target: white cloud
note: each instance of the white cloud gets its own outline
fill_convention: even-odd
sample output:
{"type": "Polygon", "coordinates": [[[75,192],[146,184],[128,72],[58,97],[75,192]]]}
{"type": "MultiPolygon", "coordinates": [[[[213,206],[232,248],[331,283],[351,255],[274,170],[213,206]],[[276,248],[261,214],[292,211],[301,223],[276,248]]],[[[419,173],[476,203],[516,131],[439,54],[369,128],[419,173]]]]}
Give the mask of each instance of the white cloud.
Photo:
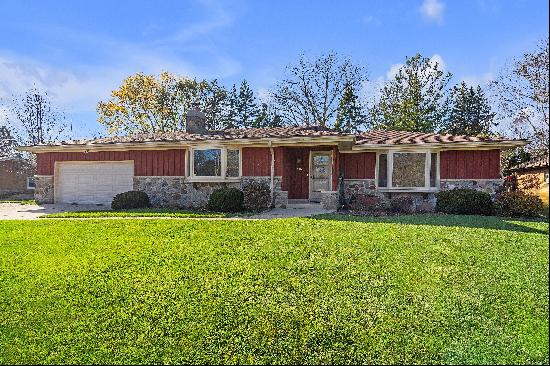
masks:
{"type": "Polygon", "coordinates": [[[157,43],[167,43],[175,42],[184,43],[203,40],[204,36],[233,24],[234,20],[233,16],[215,1],[201,1],[203,7],[207,15],[206,19],[191,24],[181,28],[168,37],[157,40],[157,43]]]}
{"type": "Polygon", "coordinates": [[[431,21],[434,21],[441,24],[443,21],[443,13],[445,5],[437,0],[424,0],[420,8],[420,12],[423,14],[425,18],[431,21]]]}
{"type": "Polygon", "coordinates": [[[438,69],[442,71],[446,71],[446,64],[442,57],[438,54],[434,54],[430,59],[430,63],[431,62],[433,66],[433,64],[437,64],[438,65],[438,69]]]}
{"type": "MultiPolygon", "coordinates": [[[[136,72],[143,72],[157,74],[164,70],[168,70],[178,73],[189,75],[188,68],[175,60],[156,54],[142,54],[136,51],[123,53],[128,56],[125,63],[115,59],[109,67],[98,66],[81,69],[72,69],[45,64],[19,55],[0,53],[0,98],[7,102],[15,95],[18,95],[35,86],[48,92],[56,104],[70,112],[77,112],[94,111],[98,101],[108,98],[111,91],[119,85],[125,77],[136,72]]],[[[222,65],[222,68],[235,68],[231,65],[222,65]]]]}
{"type": "Polygon", "coordinates": [[[261,103],[266,103],[270,101],[271,99],[271,94],[268,88],[260,87],[257,92],[258,99],[259,99],[261,103]]]}
{"type": "Polygon", "coordinates": [[[393,64],[390,68],[386,73],[386,79],[390,80],[394,78],[398,73],[399,69],[404,65],[400,63],[396,63],[398,64],[393,64]]]}
{"type": "Polygon", "coordinates": [[[379,99],[383,87],[386,80],[385,80],[383,76],[379,76],[379,77],[373,80],[369,80],[364,82],[363,83],[359,97],[365,105],[370,105],[379,99]]]}
{"type": "MultiPolygon", "coordinates": [[[[389,70],[385,73],[386,80],[390,80],[395,78],[395,77],[398,73],[400,68],[404,66],[404,64],[400,63],[396,63],[391,66],[389,70]]],[[[446,64],[442,57],[438,54],[434,54],[430,59],[430,63],[434,64],[437,63],[439,70],[444,71],[446,71],[446,64]]]]}
{"type": "Polygon", "coordinates": [[[481,87],[488,85],[490,82],[494,80],[494,75],[492,72],[488,72],[483,74],[475,76],[469,75],[471,76],[463,76],[460,80],[465,82],[466,84],[470,86],[474,86],[474,87],[478,85],[483,86],[481,87]]]}

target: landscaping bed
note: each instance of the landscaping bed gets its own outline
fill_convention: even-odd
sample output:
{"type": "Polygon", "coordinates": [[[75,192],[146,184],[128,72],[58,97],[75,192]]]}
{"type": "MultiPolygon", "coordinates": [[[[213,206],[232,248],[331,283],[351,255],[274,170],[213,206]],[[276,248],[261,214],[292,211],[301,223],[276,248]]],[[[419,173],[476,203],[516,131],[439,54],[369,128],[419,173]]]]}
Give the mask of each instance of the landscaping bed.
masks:
{"type": "Polygon", "coordinates": [[[460,363],[548,363],[548,222],[509,220],[488,216],[427,215],[364,218],[340,215],[324,215],[316,218],[282,219],[265,221],[71,220],[0,221],[0,364],[26,363],[244,363],[251,364],[280,363],[460,363]]]}

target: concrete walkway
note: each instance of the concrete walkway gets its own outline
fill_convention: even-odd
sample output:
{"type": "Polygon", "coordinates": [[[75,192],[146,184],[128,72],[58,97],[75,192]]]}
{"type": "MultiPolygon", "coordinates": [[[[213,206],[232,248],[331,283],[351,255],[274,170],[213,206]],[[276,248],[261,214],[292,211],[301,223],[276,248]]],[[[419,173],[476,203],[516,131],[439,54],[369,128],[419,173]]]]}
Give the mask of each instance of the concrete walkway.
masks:
{"type": "MultiPolygon", "coordinates": [[[[17,203],[0,203],[0,220],[30,220],[37,219],[43,215],[54,213],[81,211],[86,211],[109,210],[109,206],[60,204],[26,205],[17,203]]],[[[227,220],[266,219],[299,217],[305,217],[332,212],[326,210],[319,204],[314,204],[309,203],[305,204],[291,204],[284,208],[278,208],[255,215],[247,217],[225,218],[184,218],[187,219],[208,219],[227,220]]],[[[150,219],[161,219],[167,217],[146,217],[150,219]]],[[[170,218],[174,220],[180,218],[170,218]]],[[[93,218],[97,220],[102,218],[93,218]]],[[[111,217],[110,219],[116,219],[111,217]]]]}
{"type": "Polygon", "coordinates": [[[321,204],[309,203],[302,204],[290,204],[285,208],[276,208],[251,217],[251,218],[260,219],[286,218],[295,217],[307,217],[322,214],[329,213],[333,212],[324,209],[321,204]]]}
{"type": "Polygon", "coordinates": [[[109,206],[87,205],[57,204],[43,204],[43,205],[11,203],[0,203],[0,220],[30,220],[37,219],[43,215],[55,213],[79,211],[98,210],[107,210],[111,208],[109,206]]]}

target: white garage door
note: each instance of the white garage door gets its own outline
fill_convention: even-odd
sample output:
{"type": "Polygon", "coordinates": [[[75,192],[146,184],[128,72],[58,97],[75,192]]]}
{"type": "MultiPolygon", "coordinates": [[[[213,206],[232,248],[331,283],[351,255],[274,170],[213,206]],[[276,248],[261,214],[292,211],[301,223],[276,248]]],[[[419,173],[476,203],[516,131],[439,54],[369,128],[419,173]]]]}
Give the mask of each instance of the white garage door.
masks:
{"type": "Polygon", "coordinates": [[[56,187],[56,202],[62,203],[103,204],[110,204],[114,196],[119,193],[132,190],[133,188],[133,177],[134,173],[133,162],[60,162],[58,167],[57,174],[55,181],[56,187]]]}

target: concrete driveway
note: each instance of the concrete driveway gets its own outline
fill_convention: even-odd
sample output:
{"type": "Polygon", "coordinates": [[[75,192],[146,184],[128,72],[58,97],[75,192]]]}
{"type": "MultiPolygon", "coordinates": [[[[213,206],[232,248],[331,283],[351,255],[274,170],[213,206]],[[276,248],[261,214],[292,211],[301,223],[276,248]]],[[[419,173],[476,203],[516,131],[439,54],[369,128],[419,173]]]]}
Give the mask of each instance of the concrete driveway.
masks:
{"type": "Polygon", "coordinates": [[[99,210],[107,210],[111,208],[109,206],[87,205],[56,204],[52,204],[34,205],[35,204],[26,205],[15,203],[0,203],[0,220],[28,220],[37,219],[39,216],[47,214],[74,211],[99,210]]]}

